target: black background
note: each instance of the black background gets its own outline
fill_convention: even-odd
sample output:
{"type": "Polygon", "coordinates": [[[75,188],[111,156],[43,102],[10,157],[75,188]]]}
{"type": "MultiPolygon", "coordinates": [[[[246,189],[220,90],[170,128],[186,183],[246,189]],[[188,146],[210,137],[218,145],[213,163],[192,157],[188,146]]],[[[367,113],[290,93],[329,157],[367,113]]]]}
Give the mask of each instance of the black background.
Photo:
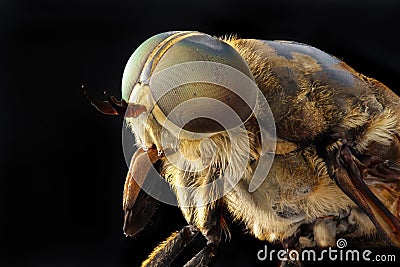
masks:
{"type": "MultiPolygon", "coordinates": [[[[136,238],[126,238],[122,232],[122,189],[127,169],[122,152],[121,139],[121,119],[100,114],[84,98],[80,89],[83,83],[93,95],[100,97],[105,88],[113,95],[120,96],[121,76],[126,61],[137,46],[152,35],[169,30],[196,30],[218,36],[234,33],[243,38],[295,40],[315,46],[342,59],[357,70],[384,83],[395,91],[400,93],[400,54],[396,40],[400,31],[400,2],[394,0],[318,1],[227,1],[126,1],[116,0],[24,1],[2,0],[0,4],[0,89],[0,167],[0,266],[138,266],[155,245],[185,224],[178,208],[161,205],[151,224],[136,238]]],[[[238,227],[232,226],[233,238],[222,246],[215,266],[253,266],[256,262],[256,252],[266,244],[253,239],[238,227]]],[[[200,238],[177,260],[180,264],[204,243],[200,238]]]]}

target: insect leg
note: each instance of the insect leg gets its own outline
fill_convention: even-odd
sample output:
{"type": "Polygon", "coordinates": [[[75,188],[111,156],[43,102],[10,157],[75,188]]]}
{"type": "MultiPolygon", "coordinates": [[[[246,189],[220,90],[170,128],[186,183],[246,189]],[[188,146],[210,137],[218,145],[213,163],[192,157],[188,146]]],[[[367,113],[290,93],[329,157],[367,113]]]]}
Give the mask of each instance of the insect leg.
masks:
{"type": "Polygon", "coordinates": [[[330,162],[331,166],[329,169],[330,174],[334,179],[337,184],[368,216],[374,224],[381,235],[395,246],[400,248],[400,220],[393,215],[372,192],[365,183],[363,175],[356,163],[357,160],[351,151],[348,145],[344,142],[336,151],[332,157],[330,162]]]}
{"type": "MultiPolygon", "coordinates": [[[[301,233],[301,229],[299,228],[292,236],[287,238],[282,241],[283,248],[289,253],[293,250],[297,251],[297,253],[301,253],[301,246],[299,242],[300,235],[301,233]]],[[[287,255],[287,260],[283,261],[281,261],[280,267],[301,267],[302,265],[300,259],[295,255],[287,255]]]]}
{"type": "Polygon", "coordinates": [[[208,264],[216,254],[217,248],[217,244],[211,243],[209,243],[197,254],[189,261],[183,266],[186,267],[192,267],[203,266],[207,266],[208,264]]]}
{"type": "Polygon", "coordinates": [[[158,245],[149,256],[142,264],[142,267],[169,266],[185,247],[188,244],[194,240],[198,233],[198,229],[190,225],[186,226],[178,232],[175,232],[163,242],[158,245]]]}
{"type": "Polygon", "coordinates": [[[222,211],[223,203],[221,198],[213,203],[213,209],[209,210],[206,217],[206,221],[204,225],[201,229],[202,234],[203,234],[207,241],[206,246],[199,252],[189,261],[183,267],[207,266],[212,259],[216,256],[219,242],[220,243],[223,230],[227,230],[225,227],[225,222],[222,216],[222,211]]]}

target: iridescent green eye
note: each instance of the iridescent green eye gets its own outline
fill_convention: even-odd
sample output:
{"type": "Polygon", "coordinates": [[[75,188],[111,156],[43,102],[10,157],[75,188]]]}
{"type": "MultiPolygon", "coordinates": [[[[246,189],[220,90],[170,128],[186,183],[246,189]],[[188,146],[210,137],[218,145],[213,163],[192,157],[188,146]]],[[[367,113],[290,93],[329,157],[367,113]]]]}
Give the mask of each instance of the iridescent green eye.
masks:
{"type": "Polygon", "coordinates": [[[167,32],[158,34],[148,39],[139,46],[134,52],[129,59],[126,65],[123,73],[122,82],[122,97],[125,101],[129,101],[129,97],[132,92],[133,88],[138,81],[141,73],[147,60],[150,55],[161,42],[166,39],[170,36],[175,34],[178,32],[167,32]]]}
{"type": "Polygon", "coordinates": [[[219,118],[229,117],[232,111],[237,115],[241,122],[245,122],[252,114],[256,99],[257,91],[249,88],[236,88],[228,85],[234,80],[231,74],[235,72],[252,82],[254,79],[247,64],[238,52],[228,44],[217,38],[198,32],[171,32],[157,35],[144,42],[135,52],[130,59],[124,72],[123,91],[123,98],[128,100],[134,86],[138,83],[150,85],[150,91],[156,106],[152,113],[158,122],[164,123],[167,119],[179,128],[193,133],[214,133],[238,126],[238,122],[222,125],[214,119],[216,113],[219,118]],[[151,85],[151,80],[156,76],[161,74],[169,76],[164,79],[164,83],[176,82],[174,87],[167,87],[163,84],[151,85]],[[170,116],[172,111],[179,106],[185,109],[179,111],[179,116],[170,116]],[[192,105],[181,106],[188,100],[192,105]]]}

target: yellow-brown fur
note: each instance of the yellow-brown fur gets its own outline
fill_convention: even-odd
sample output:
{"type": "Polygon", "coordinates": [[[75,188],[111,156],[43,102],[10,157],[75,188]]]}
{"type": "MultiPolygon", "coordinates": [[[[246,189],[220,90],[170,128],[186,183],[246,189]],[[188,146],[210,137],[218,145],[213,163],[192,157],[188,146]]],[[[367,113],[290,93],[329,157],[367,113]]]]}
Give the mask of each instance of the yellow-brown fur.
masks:
{"type": "MultiPolygon", "coordinates": [[[[399,161],[400,152],[397,138],[400,128],[399,98],[381,83],[360,74],[338,59],[312,47],[292,42],[266,42],[258,40],[245,40],[230,37],[223,40],[238,51],[247,63],[258,86],[267,100],[274,116],[277,134],[275,158],[270,170],[261,186],[250,194],[248,188],[261,153],[259,129],[254,119],[247,120],[245,131],[238,129],[231,132],[232,136],[225,132],[215,134],[204,140],[175,139],[172,133],[165,132],[165,142],[172,151],[179,150],[183,158],[181,162],[185,168],[180,168],[164,158],[161,172],[175,192],[181,209],[186,220],[207,235],[207,215],[217,206],[217,196],[221,188],[213,187],[191,193],[181,187],[196,189],[217,179],[222,175],[220,170],[225,170],[224,177],[239,182],[221,198],[233,219],[244,223],[249,231],[258,239],[272,241],[283,240],[293,235],[302,224],[314,225],[314,243],[320,246],[335,245],[336,227],[340,227],[340,219],[345,216],[356,230],[350,233],[343,229],[343,235],[356,237],[375,235],[376,228],[369,218],[337,185],[329,174],[326,159],[322,154],[337,150],[342,143],[329,137],[334,133],[349,141],[358,153],[377,153],[385,159],[399,161]],[[396,150],[388,150],[391,145],[396,150]]],[[[149,113],[135,118],[128,118],[128,124],[132,126],[139,145],[146,146],[153,144],[162,150],[160,138],[163,128],[149,113]],[[145,132],[139,130],[144,124],[145,132]],[[149,115],[150,121],[143,121],[149,115]]],[[[388,190],[382,183],[367,183],[386,207],[399,218],[399,185],[397,180],[388,190]]]]}
{"type": "MultiPolygon", "coordinates": [[[[264,93],[271,106],[276,122],[278,137],[285,139],[286,137],[295,144],[293,147],[303,145],[303,150],[276,156],[271,170],[263,184],[251,197],[246,196],[245,185],[234,193],[226,195],[228,207],[237,220],[244,221],[257,238],[270,240],[283,239],[293,234],[298,225],[299,218],[294,216],[292,221],[278,218],[269,206],[271,202],[278,201],[280,206],[290,206],[295,210],[305,213],[300,223],[311,222],[330,215],[338,216],[352,210],[352,217],[360,228],[356,231],[360,235],[376,233],[374,225],[364,213],[358,211],[355,204],[341,191],[329,176],[323,159],[318,156],[313,147],[312,140],[334,128],[338,128],[345,132],[355,128],[360,132],[355,136],[356,148],[360,153],[368,151],[370,143],[378,143],[384,146],[392,143],[394,136],[399,130],[398,108],[399,98],[381,84],[369,78],[361,77],[371,84],[363,83],[361,78],[354,83],[358,95],[357,99],[346,99],[345,106],[339,106],[334,97],[345,97],[338,94],[346,89],[337,88],[332,84],[310,79],[310,73],[320,71],[324,66],[320,66],[307,55],[292,52],[293,60],[282,57],[269,45],[257,40],[231,39],[227,41],[238,50],[248,63],[256,79],[257,84],[264,93]],[[298,87],[288,95],[288,89],[278,82],[276,74],[276,65],[295,69],[298,87]],[[306,194],[299,196],[302,187],[307,187],[311,190],[306,194]],[[282,186],[293,189],[282,193],[282,186]],[[280,105],[274,108],[274,102],[278,98],[280,105]],[[241,199],[247,199],[244,204],[237,206],[241,199]],[[251,201],[256,205],[247,205],[251,201]],[[299,62],[306,62],[302,66],[299,62]]],[[[335,68],[351,71],[356,79],[361,76],[341,61],[335,68]]],[[[396,204],[387,199],[382,199],[383,203],[389,208],[396,204]]]]}

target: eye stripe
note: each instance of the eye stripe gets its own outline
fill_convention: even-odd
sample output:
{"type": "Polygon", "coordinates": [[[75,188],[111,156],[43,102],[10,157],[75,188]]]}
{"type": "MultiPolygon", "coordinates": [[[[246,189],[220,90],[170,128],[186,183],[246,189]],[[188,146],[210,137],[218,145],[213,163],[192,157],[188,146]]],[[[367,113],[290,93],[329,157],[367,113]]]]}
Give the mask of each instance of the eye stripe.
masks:
{"type": "Polygon", "coordinates": [[[169,36],[159,43],[153,50],[147,58],[147,59],[142,70],[139,81],[141,82],[145,81],[149,77],[151,70],[152,66],[151,62],[153,59],[156,53],[167,43],[172,39],[183,34],[186,34],[183,32],[178,32],[169,36]],[[146,77],[144,78],[142,80],[142,77],[146,77]]]}
{"type": "Polygon", "coordinates": [[[152,52],[149,56],[145,64],[141,73],[139,81],[143,83],[148,83],[148,80],[154,70],[154,69],[158,62],[167,50],[171,47],[176,43],[181,40],[188,37],[197,35],[201,35],[203,33],[195,32],[190,32],[184,31],[186,32],[180,32],[172,35],[167,38],[161,42],[160,43],[152,52]]]}

